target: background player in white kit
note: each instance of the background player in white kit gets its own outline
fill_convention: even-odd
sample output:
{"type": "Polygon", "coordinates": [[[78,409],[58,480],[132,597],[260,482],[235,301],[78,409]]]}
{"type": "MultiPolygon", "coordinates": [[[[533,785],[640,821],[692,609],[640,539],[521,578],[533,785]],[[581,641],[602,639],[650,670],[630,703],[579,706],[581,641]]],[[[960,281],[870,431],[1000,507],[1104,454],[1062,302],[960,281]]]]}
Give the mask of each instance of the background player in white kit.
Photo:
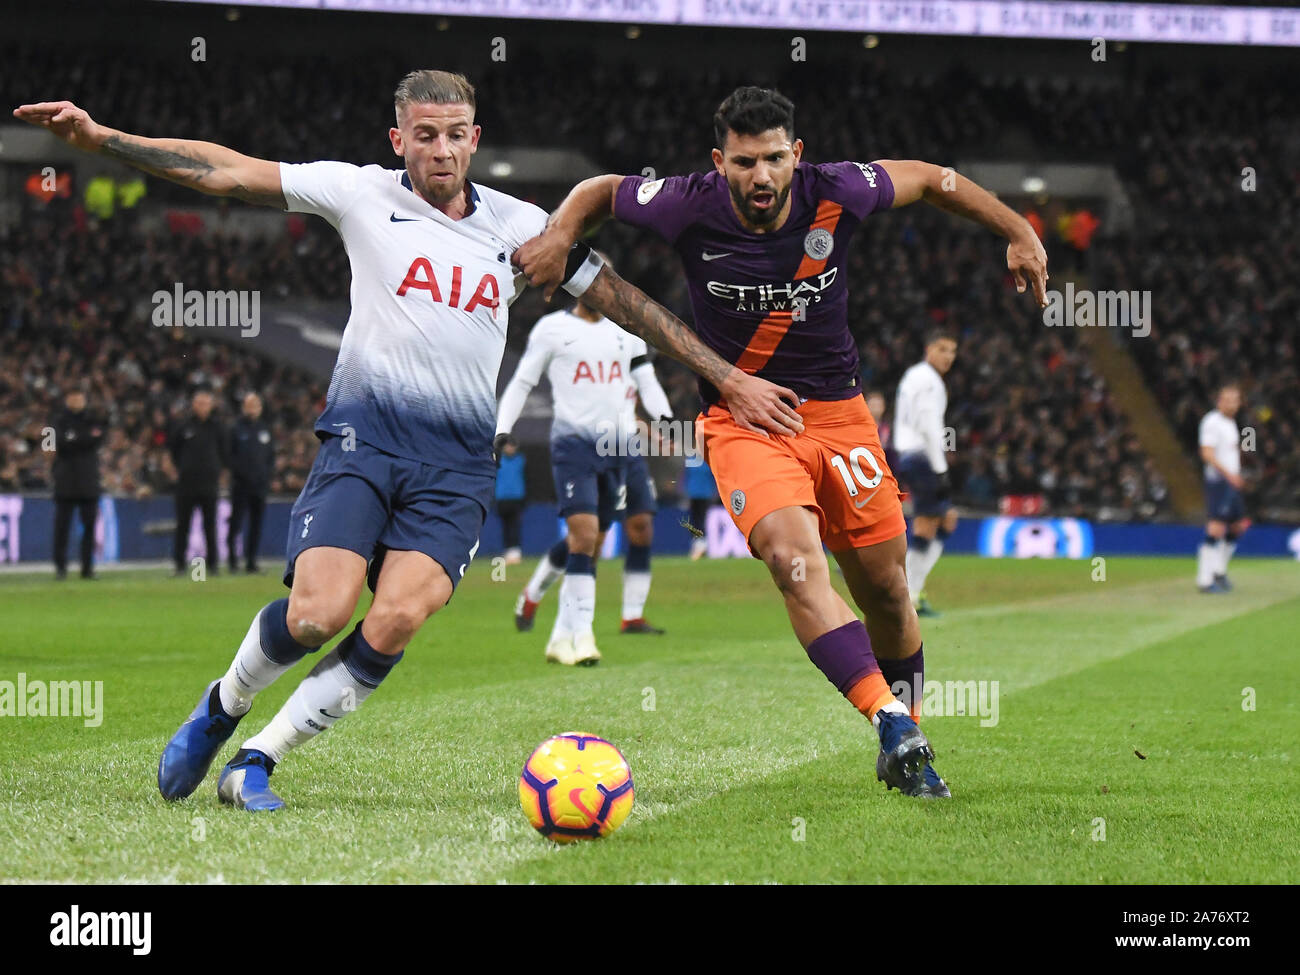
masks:
{"type": "Polygon", "coordinates": [[[1237,541],[1249,526],[1242,495],[1243,480],[1240,474],[1240,433],[1235,418],[1241,406],[1241,390],[1234,384],[1225,384],[1218,392],[1215,409],[1206,414],[1200,423],[1198,441],[1204,469],[1207,516],[1206,534],[1198,550],[1197,585],[1202,593],[1223,593],[1232,589],[1227,574],[1227,566],[1236,548],[1237,541]]]}
{"type": "MultiPolygon", "coordinates": [[[[571,311],[558,311],[540,318],[530,334],[527,349],[501,399],[497,423],[498,441],[510,434],[532,390],[546,374],[551,387],[554,413],[551,434],[551,453],[559,513],[566,520],[567,536],[542,559],[520,598],[515,615],[518,628],[530,630],[534,611],[547,587],[563,574],[559,609],[545,653],[546,660],[566,664],[594,665],[601,658],[594,639],[595,561],[605,532],[622,511],[648,523],[654,508],[653,488],[642,462],[626,453],[636,428],[635,405],[639,394],[652,418],[671,417],[671,406],[654,373],[645,342],[579,301],[571,311]]],[[[648,525],[640,524],[629,536],[629,555],[624,574],[623,631],[630,621],[644,623],[643,613],[650,586],[648,525]]]]}
{"type": "Polygon", "coordinates": [[[957,517],[950,501],[951,488],[948,462],[945,454],[944,417],[947,405],[947,394],[943,377],[950,369],[957,353],[957,342],[950,333],[934,329],[927,336],[924,360],[905,371],[898,388],[892,430],[892,447],[898,458],[895,471],[901,484],[910,492],[913,505],[912,535],[909,541],[905,561],[908,589],[913,604],[919,616],[937,616],[925,595],[926,579],[941,555],[947,537],[956,527],[957,517]]]}
{"type": "MultiPolygon", "coordinates": [[[[388,131],[393,150],[406,164],[400,171],[328,161],[292,165],[257,159],[205,141],[142,138],[102,126],[69,101],[22,105],[13,114],[81,149],[105,155],[201,192],[322,216],[341,234],[352,266],[351,313],[316,434],[323,440],[311,473],[291,513],[285,581],[292,591],[259,611],[224,677],[213,681],[163,751],[158,770],[159,791],[170,801],[190,796],[260,691],[347,626],[367,579],[376,595],[365,618],[313,668],[265,729],[245,743],[223,770],[217,789],[221,800],[251,811],[279,809],[285,804],[269,787],[269,775],[290,749],[306,742],[362,703],[400,660],[405,646],[427,618],[447,603],[475,552],[494,484],[495,383],[505,345],[508,303],[525,285],[510,263],[514,249],[543,230],[547,216],[540,208],[468,181],[466,172],[479,140],[473,88],[462,75],[419,70],[403,79],[394,96],[397,125],[388,131]]],[[[740,373],[701,343],[686,326],[607,269],[585,247],[572,252],[563,285],[702,373],[729,385],[752,424],[775,430],[800,429],[792,391],[740,373]]]]}

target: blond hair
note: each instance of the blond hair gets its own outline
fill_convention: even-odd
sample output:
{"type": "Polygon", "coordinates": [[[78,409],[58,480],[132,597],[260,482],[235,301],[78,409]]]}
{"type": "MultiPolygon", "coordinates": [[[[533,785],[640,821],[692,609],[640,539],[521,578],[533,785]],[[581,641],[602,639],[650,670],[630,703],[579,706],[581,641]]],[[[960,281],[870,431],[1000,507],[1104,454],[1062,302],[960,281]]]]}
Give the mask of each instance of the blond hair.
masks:
{"type": "Polygon", "coordinates": [[[463,74],[431,69],[421,69],[409,73],[401,80],[394,94],[395,112],[400,120],[401,109],[412,104],[467,104],[473,113],[475,106],[475,89],[463,74]]]}

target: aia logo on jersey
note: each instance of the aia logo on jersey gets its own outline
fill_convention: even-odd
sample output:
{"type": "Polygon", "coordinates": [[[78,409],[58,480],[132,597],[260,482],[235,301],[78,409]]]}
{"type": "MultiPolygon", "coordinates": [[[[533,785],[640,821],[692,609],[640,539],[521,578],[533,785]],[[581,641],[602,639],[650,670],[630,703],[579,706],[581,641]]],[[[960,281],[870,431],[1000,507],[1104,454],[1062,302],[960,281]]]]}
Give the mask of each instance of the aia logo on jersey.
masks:
{"type": "Polygon", "coordinates": [[[495,319],[499,305],[499,286],[494,275],[484,274],[473,292],[462,307],[461,303],[464,267],[457,265],[452,266],[448,294],[445,300],[431,264],[425,257],[418,257],[412,262],[396,294],[403,297],[411,290],[423,290],[429,293],[432,300],[469,313],[482,306],[491,309],[495,319]]]}
{"type": "Polygon", "coordinates": [[[624,378],[621,363],[617,360],[612,362],[607,371],[604,362],[598,361],[595,365],[594,371],[592,365],[584,361],[579,362],[572,381],[575,385],[582,381],[588,381],[594,383],[610,383],[624,378]]]}

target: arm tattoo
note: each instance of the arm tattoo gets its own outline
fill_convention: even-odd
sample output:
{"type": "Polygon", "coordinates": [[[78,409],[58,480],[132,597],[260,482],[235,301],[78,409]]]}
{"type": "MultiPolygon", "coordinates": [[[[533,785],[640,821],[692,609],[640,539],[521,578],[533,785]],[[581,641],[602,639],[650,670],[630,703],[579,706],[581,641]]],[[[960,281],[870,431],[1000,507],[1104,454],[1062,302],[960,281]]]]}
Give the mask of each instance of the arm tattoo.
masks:
{"type": "MultiPolygon", "coordinates": [[[[120,160],[146,172],[190,188],[211,194],[230,196],[248,203],[285,208],[285,201],[281,192],[257,192],[238,180],[237,170],[222,169],[204,155],[204,144],[178,140],[170,147],[147,144],[114,134],[100,145],[100,153],[120,160]]],[[[220,147],[209,147],[220,152],[220,147]]]]}
{"type": "Polygon", "coordinates": [[[702,342],[686,324],[605,266],[582,296],[581,301],[668,355],[680,361],[716,387],[720,387],[734,367],[702,342]]]}
{"type": "Polygon", "coordinates": [[[185,155],[171,150],[158,148],[127,141],[117,136],[111,136],[103,142],[100,148],[101,153],[118,159],[152,174],[190,185],[201,185],[203,177],[214,171],[214,167],[205,159],[185,155]]]}

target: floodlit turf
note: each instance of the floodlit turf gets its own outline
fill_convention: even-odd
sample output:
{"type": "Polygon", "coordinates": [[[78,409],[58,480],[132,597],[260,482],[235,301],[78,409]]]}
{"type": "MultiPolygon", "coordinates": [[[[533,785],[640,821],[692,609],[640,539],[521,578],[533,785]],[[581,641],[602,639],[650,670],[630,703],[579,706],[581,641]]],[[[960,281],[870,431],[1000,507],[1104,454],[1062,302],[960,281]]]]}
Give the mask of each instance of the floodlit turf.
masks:
{"type": "MultiPolygon", "coordinates": [[[[275,814],[249,815],[218,804],[215,771],[190,800],[169,805],[154,782],[159,751],[207,682],[223,673],[255,610],[282,591],[274,575],[180,582],[157,572],[109,573],[93,584],[16,575],[0,578],[5,635],[0,680],[103,680],[104,717],[97,728],[75,718],[0,717],[0,880],[66,882],[1003,882],[1290,883],[1300,874],[1297,751],[1300,746],[1300,565],[1239,559],[1233,595],[1201,596],[1193,589],[1191,560],[1109,559],[1102,582],[1089,562],[995,561],[945,556],[928,587],[944,617],[923,624],[931,681],[998,681],[997,723],[970,714],[924,720],[955,799],[929,805],[888,793],[874,780],[874,734],[803,656],[760,563],[657,560],[649,616],[668,636],[617,636],[618,565],[600,571],[597,634],[605,659],[599,668],[571,670],[545,664],[541,655],[556,603],[551,595],[532,634],[514,632],[511,604],[532,565],[512,568],[507,582],[492,582],[490,565],[476,564],[451,605],[418,636],[392,677],[359,711],[289,758],[272,777],[290,807],[275,814]],[[608,840],[556,848],[529,829],[517,804],[516,777],[529,750],[551,734],[576,729],[603,735],[624,749],[636,779],[636,806],[624,827],[608,840]]],[[[260,697],[241,733],[260,730],[310,666],[306,662],[260,697]]]]}

